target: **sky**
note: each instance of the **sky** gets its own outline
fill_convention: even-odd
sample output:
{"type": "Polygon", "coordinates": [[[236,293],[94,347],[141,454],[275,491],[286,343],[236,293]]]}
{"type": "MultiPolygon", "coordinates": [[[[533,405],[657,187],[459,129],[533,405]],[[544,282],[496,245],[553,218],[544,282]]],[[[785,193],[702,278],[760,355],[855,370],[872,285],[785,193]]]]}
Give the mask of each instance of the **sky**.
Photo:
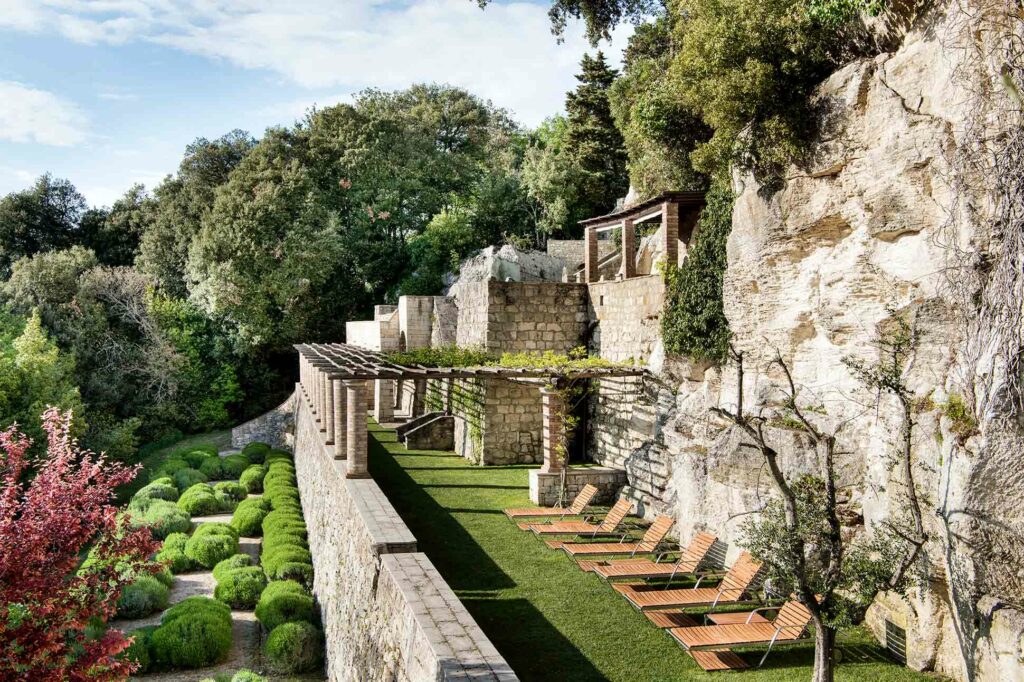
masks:
{"type": "MultiPolygon", "coordinates": [[[[506,110],[525,127],[564,110],[564,93],[575,86],[579,60],[590,48],[578,23],[569,25],[562,45],[550,33],[546,2],[494,2],[482,11],[474,0],[353,1],[349,0],[0,0],[0,196],[27,187],[44,171],[72,181],[92,205],[109,205],[137,181],[151,188],[176,168],[186,145],[197,137],[215,138],[238,127],[259,136],[267,126],[292,124],[310,107],[346,101],[363,88],[401,89],[419,81],[458,85],[506,110]]],[[[601,49],[617,67],[631,28],[621,26],[601,49]]]]}

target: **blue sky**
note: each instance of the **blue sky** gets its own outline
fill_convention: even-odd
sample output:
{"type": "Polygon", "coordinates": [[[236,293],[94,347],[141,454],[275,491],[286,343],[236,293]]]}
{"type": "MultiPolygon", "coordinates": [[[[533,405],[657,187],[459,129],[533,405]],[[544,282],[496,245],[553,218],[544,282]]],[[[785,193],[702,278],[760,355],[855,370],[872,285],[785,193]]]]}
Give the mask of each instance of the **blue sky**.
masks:
{"type": "MultiPolygon", "coordinates": [[[[570,26],[564,44],[558,44],[548,30],[547,3],[497,2],[481,12],[473,0],[411,0],[407,2],[347,2],[343,0],[0,0],[0,195],[26,187],[43,171],[72,180],[93,205],[109,204],[136,181],[151,187],[176,168],[184,146],[198,136],[215,137],[238,127],[259,135],[267,126],[293,123],[312,103],[322,106],[345,100],[363,87],[401,88],[415,82],[445,82],[459,85],[510,110],[520,122],[530,126],[562,110],[564,92],[573,86],[576,67],[587,46],[579,26],[570,26]]],[[[602,47],[615,63],[631,29],[617,30],[612,45],[602,47]]]]}

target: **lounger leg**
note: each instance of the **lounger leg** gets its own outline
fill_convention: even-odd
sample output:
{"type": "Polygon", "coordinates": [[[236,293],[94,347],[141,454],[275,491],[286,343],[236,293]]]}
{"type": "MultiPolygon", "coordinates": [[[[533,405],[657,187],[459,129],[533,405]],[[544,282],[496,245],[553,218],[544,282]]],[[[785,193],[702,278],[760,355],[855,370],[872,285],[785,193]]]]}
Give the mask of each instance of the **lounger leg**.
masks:
{"type": "Polygon", "coordinates": [[[767,658],[775,642],[780,631],[781,630],[777,629],[772,638],[765,653],[759,663],[758,668],[764,665],[763,664],[767,658]]]}

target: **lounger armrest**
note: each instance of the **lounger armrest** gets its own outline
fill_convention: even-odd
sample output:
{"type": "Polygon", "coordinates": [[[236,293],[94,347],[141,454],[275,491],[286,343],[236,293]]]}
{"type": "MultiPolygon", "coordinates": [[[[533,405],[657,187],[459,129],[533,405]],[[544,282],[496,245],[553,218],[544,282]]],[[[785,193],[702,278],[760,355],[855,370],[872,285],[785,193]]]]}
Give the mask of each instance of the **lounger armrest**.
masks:
{"type": "Polygon", "coordinates": [[[726,572],[715,571],[713,572],[700,572],[696,573],[697,581],[694,587],[695,590],[706,579],[711,580],[720,579],[726,576],[726,572]]]}
{"type": "Polygon", "coordinates": [[[749,624],[754,615],[765,612],[781,610],[783,608],[783,604],[778,606],[763,607],[756,609],[750,612],[745,623],[749,624]]]}

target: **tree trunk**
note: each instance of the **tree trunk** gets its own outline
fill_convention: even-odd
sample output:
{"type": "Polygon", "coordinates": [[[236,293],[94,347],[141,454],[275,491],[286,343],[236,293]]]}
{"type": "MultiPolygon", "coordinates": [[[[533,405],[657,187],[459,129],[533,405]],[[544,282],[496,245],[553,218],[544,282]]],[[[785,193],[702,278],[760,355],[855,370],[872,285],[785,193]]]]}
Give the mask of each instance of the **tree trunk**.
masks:
{"type": "Polygon", "coordinates": [[[823,624],[815,618],[815,649],[814,668],[812,682],[834,682],[834,666],[833,657],[836,635],[836,630],[823,624]]]}

